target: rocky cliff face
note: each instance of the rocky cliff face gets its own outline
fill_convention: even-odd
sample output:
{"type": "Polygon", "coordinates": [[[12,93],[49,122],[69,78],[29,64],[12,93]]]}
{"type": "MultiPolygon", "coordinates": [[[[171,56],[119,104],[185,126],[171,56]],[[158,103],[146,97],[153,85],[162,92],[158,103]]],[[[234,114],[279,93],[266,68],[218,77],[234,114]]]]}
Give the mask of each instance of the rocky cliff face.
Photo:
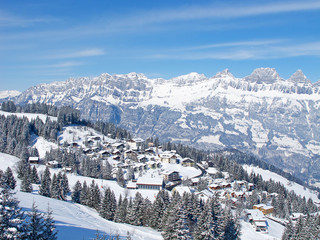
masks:
{"type": "Polygon", "coordinates": [[[261,68],[253,71],[251,75],[244,78],[236,78],[227,70],[218,73],[212,77],[208,78],[202,74],[192,73],[168,80],[160,79],[149,79],[142,74],[133,73],[122,75],[115,75],[103,74],[99,77],[89,78],[70,79],[64,82],[58,82],[31,87],[17,98],[17,103],[38,102],[58,105],[69,105],[81,110],[83,117],[88,119],[110,121],[133,132],[140,137],[158,136],[163,140],[170,140],[203,148],[216,148],[231,147],[241,150],[253,152],[265,160],[277,166],[294,172],[305,179],[312,177],[319,179],[320,159],[320,83],[312,84],[300,70],[295,73],[287,80],[282,79],[274,69],[268,68],[261,68]]]}

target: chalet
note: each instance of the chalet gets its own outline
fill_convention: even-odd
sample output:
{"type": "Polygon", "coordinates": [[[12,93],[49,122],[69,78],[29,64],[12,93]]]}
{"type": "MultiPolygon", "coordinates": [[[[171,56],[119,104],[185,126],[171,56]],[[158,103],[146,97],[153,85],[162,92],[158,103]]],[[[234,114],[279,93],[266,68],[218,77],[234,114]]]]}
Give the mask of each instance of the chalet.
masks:
{"type": "Polygon", "coordinates": [[[132,149],[137,149],[141,148],[141,147],[144,142],[144,140],[140,138],[133,138],[135,139],[131,139],[127,141],[127,143],[130,147],[132,149]]]}
{"type": "Polygon", "coordinates": [[[101,137],[97,136],[90,136],[89,139],[95,141],[100,141],[101,139],[101,137]]]}
{"type": "Polygon", "coordinates": [[[63,167],[63,169],[62,170],[67,173],[71,173],[72,171],[72,167],[63,167]]]}
{"type": "Polygon", "coordinates": [[[174,154],[170,152],[167,152],[160,154],[160,160],[162,163],[166,163],[175,164],[177,161],[177,156],[174,154]]]}
{"type": "Polygon", "coordinates": [[[114,155],[112,158],[113,160],[120,161],[121,159],[122,158],[118,155],[114,155]]]}
{"type": "Polygon", "coordinates": [[[212,190],[220,190],[221,188],[222,187],[218,184],[210,184],[208,187],[212,190]]]}
{"type": "Polygon", "coordinates": [[[152,155],[154,155],[154,150],[151,148],[149,148],[145,150],[145,154],[152,155]]]}
{"type": "Polygon", "coordinates": [[[141,177],[139,177],[136,183],[137,189],[141,189],[156,190],[162,190],[164,187],[164,182],[162,178],[156,178],[141,177]]]}
{"type": "Polygon", "coordinates": [[[190,179],[191,183],[191,186],[197,186],[200,179],[198,178],[192,178],[190,179]]]}
{"type": "Polygon", "coordinates": [[[28,162],[31,164],[38,164],[39,162],[39,157],[29,157],[28,162]]]}
{"type": "Polygon", "coordinates": [[[110,156],[110,152],[107,150],[101,150],[99,153],[99,154],[101,158],[105,158],[110,156]]]}
{"type": "Polygon", "coordinates": [[[190,158],[185,158],[181,161],[181,165],[185,167],[195,167],[195,161],[190,158]]]}
{"type": "Polygon", "coordinates": [[[200,192],[196,193],[196,197],[197,196],[201,199],[205,201],[214,196],[214,193],[211,191],[207,189],[204,190],[200,192]]]}
{"type": "Polygon", "coordinates": [[[54,160],[52,161],[48,161],[46,165],[47,167],[52,168],[59,168],[60,166],[59,162],[54,160]]]}
{"type": "Polygon", "coordinates": [[[263,214],[267,215],[268,214],[273,213],[274,209],[274,207],[272,206],[268,206],[264,204],[256,204],[258,205],[254,205],[253,208],[254,209],[260,210],[263,214]]]}
{"type": "Polygon", "coordinates": [[[179,172],[175,171],[168,170],[162,173],[163,175],[164,180],[167,181],[171,181],[169,182],[176,181],[180,180],[179,172]]]}
{"type": "Polygon", "coordinates": [[[139,160],[137,161],[141,163],[145,163],[149,160],[148,159],[147,157],[143,155],[140,155],[136,158],[139,160]]]}
{"type": "Polygon", "coordinates": [[[120,151],[116,149],[116,150],[113,151],[112,154],[113,155],[121,156],[121,152],[120,151]]]}
{"type": "Polygon", "coordinates": [[[129,158],[133,160],[137,160],[137,153],[131,149],[127,150],[124,152],[124,156],[125,158],[129,158]]]}
{"type": "Polygon", "coordinates": [[[116,142],[118,143],[113,143],[112,146],[113,149],[116,150],[123,151],[123,150],[125,147],[126,146],[122,143],[116,142]]]}
{"type": "Polygon", "coordinates": [[[268,233],[268,223],[266,218],[262,212],[260,210],[256,209],[247,209],[246,212],[247,217],[249,221],[257,232],[268,233]]]}

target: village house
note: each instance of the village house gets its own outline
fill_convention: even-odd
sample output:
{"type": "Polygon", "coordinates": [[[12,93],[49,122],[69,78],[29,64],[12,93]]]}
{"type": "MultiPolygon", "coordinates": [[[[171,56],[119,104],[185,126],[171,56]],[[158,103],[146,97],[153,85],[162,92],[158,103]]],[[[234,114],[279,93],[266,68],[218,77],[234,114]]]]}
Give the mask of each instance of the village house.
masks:
{"type": "Polygon", "coordinates": [[[268,223],[266,218],[262,212],[260,210],[256,209],[247,209],[246,212],[247,217],[249,221],[257,232],[268,233],[268,223]]]}
{"type": "Polygon", "coordinates": [[[197,196],[204,201],[206,201],[215,195],[214,194],[214,193],[208,189],[204,189],[206,190],[202,190],[201,192],[197,192],[196,195],[197,196]]]}
{"type": "Polygon", "coordinates": [[[29,157],[28,162],[31,164],[39,164],[39,157],[29,157]]]}
{"type": "Polygon", "coordinates": [[[274,207],[272,206],[268,206],[264,204],[256,204],[258,205],[254,205],[253,208],[254,209],[260,210],[262,213],[266,215],[269,214],[273,213],[274,209],[274,207]]]}
{"type": "Polygon", "coordinates": [[[165,152],[161,154],[160,155],[160,160],[162,163],[166,163],[175,164],[177,161],[177,156],[173,153],[169,152],[165,152]]]}
{"type": "Polygon", "coordinates": [[[195,161],[190,158],[184,158],[183,160],[182,158],[181,164],[182,166],[187,167],[195,167],[195,161]]]}
{"type": "Polygon", "coordinates": [[[112,146],[113,150],[117,150],[122,151],[124,150],[125,146],[123,143],[117,142],[118,143],[113,143],[112,146]]]}
{"type": "Polygon", "coordinates": [[[48,161],[46,165],[47,167],[52,168],[59,168],[60,166],[59,162],[55,160],[51,161],[48,161]]]}
{"type": "Polygon", "coordinates": [[[162,174],[165,181],[169,181],[171,182],[175,181],[180,180],[180,177],[179,172],[170,170],[166,170],[168,171],[164,171],[162,174]]]}
{"type": "Polygon", "coordinates": [[[132,138],[134,139],[129,139],[127,142],[127,143],[130,147],[132,149],[136,150],[141,149],[142,144],[143,146],[144,140],[140,138],[132,138]]]}
{"type": "Polygon", "coordinates": [[[129,158],[136,161],[137,159],[137,154],[134,150],[130,149],[128,151],[127,149],[124,153],[124,157],[127,158],[129,158]]]}
{"type": "Polygon", "coordinates": [[[164,187],[164,183],[163,178],[155,178],[143,177],[139,177],[136,183],[137,189],[141,189],[156,190],[162,190],[164,187]]]}

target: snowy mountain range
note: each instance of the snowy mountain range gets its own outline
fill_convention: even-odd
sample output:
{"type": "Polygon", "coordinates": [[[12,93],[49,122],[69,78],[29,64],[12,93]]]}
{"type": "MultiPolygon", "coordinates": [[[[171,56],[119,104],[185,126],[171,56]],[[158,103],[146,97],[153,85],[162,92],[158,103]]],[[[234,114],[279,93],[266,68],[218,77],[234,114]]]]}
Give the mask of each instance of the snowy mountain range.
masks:
{"type": "Polygon", "coordinates": [[[141,137],[157,136],[162,140],[169,140],[208,149],[215,149],[230,147],[254,153],[274,165],[292,172],[305,179],[320,179],[319,171],[320,167],[320,82],[312,84],[300,69],[287,80],[281,78],[274,68],[260,68],[253,71],[251,75],[243,78],[236,78],[227,70],[218,73],[212,77],[207,77],[202,74],[192,73],[167,80],[159,78],[155,79],[148,79],[145,75],[136,73],[109,75],[105,74],[92,78],[85,77],[31,87],[16,98],[16,103],[28,103],[37,102],[58,105],[68,105],[81,110],[82,117],[87,119],[109,121],[129,130],[141,137]]]}

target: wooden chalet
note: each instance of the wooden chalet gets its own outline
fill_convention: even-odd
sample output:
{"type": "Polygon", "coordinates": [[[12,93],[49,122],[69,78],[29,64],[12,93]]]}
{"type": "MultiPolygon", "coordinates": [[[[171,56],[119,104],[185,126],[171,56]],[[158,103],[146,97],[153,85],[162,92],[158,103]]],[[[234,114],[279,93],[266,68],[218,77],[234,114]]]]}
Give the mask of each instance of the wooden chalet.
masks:
{"type": "Polygon", "coordinates": [[[182,158],[181,164],[182,166],[187,167],[195,167],[195,161],[193,159],[189,158],[184,158],[183,160],[182,158]]]}
{"type": "Polygon", "coordinates": [[[39,164],[39,157],[29,157],[28,160],[29,163],[32,164],[39,164]]]}

